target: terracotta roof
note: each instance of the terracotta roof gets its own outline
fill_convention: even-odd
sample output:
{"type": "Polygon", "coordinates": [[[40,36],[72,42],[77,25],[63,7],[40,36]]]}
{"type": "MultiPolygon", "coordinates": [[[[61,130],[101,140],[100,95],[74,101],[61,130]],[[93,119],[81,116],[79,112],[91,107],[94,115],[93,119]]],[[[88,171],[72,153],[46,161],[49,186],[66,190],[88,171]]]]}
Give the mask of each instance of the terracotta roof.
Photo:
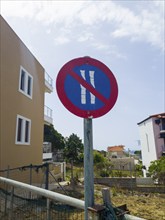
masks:
{"type": "Polygon", "coordinates": [[[138,124],[138,125],[142,123],[151,118],[155,118],[153,117],[160,118],[165,118],[165,113],[162,113],[158,114],[152,115],[142,121],[136,124],[138,124]]]}
{"type": "Polygon", "coordinates": [[[108,147],[107,150],[109,152],[121,152],[122,151],[123,153],[124,149],[124,146],[120,145],[122,146],[116,146],[108,147]]]}

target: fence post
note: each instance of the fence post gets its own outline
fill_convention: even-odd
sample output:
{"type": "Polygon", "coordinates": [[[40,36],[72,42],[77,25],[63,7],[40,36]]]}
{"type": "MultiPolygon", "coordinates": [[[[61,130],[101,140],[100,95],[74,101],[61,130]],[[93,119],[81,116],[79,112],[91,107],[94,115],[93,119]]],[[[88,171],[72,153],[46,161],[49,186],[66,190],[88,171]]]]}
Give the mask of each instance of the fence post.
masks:
{"type": "Polygon", "coordinates": [[[10,205],[9,216],[9,220],[10,220],[14,219],[12,218],[13,212],[13,207],[14,193],[14,186],[12,186],[11,189],[11,194],[10,205]]]}
{"type": "Polygon", "coordinates": [[[45,189],[47,189],[48,191],[49,185],[49,163],[47,163],[45,164],[46,168],[45,175],[46,176],[45,181],[45,189]]]}
{"type": "Polygon", "coordinates": [[[111,203],[111,199],[110,192],[108,188],[104,188],[102,189],[103,201],[104,205],[94,205],[93,207],[89,207],[88,210],[88,219],[91,220],[101,220],[105,217],[103,216],[104,214],[104,213],[106,205],[112,204],[111,203]]]}
{"type": "Polygon", "coordinates": [[[52,219],[50,217],[50,199],[47,198],[47,220],[48,220],[52,219]]]}
{"type": "MultiPolygon", "coordinates": [[[[7,193],[5,196],[5,213],[6,215],[7,207],[7,193]]],[[[7,173],[6,177],[9,178],[9,172],[10,166],[8,164],[7,173]]],[[[8,185],[6,185],[6,193],[8,190],[8,185]]]]}
{"type": "Polygon", "coordinates": [[[130,161],[129,164],[130,172],[131,184],[131,188],[132,196],[134,194],[133,191],[133,181],[132,177],[133,179],[132,174],[132,166],[130,161]]]}
{"type": "MultiPolygon", "coordinates": [[[[30,177],[29,180],[29,184],[32,185],[32,164],[30,164],[30,175],[29,173],[30,177]]],[[[29,198],[33,197],[32,196],[31,190],[29,193],[29,198]]]]}
{"type": "Polygon", "coordinates": [[[110,190],[108,188],[104,188],[102,189],[103,203],[106,204],[110,204],[111,203],[111,199],[110,190]]]}
{"type": "Polygon", "coordinates": [[[29,183],[31,186],[32,182],[32,164],[30,164],[30,174],[29,183]]]}
{"type": "Polygon", "coordinates": [[[110,194],[110,190],[107,188],[103,188],[102,191],[103,198],[103,202],[105,206],[106,207],[107,207],[109,211],[106,213],[106,217],[107,219],[111,219],[113,216],[113,219],[117,219],[116,216],[115,212],[114,211],[112,206],[110,194]]]}
{"type": "Polygon", "coordinates": [[[66,163],[65,162],[61,163],[63,164],[63,181],[65,181],[66,173],[66,163]]]}

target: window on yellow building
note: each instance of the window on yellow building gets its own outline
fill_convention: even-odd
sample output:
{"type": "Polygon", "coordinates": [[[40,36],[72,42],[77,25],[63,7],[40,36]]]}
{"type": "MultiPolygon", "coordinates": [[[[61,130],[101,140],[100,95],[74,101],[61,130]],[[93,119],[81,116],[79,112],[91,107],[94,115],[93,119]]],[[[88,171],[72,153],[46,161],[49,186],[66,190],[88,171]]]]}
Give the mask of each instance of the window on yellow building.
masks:
{"type": "Polygon", "coordinates": [[[20,73],[19,86],[19,91],[30,98],[32,98],[33,84],[33,78],[21,65],[20,69],[20,73]]]}
{"type": "Polygon", "coordinates": [[[17,115],[16,126],[16,144],[21,144],[28,145],[30,144],[30,140],[31,124],[31,120],[20,115],[17,115]]]}

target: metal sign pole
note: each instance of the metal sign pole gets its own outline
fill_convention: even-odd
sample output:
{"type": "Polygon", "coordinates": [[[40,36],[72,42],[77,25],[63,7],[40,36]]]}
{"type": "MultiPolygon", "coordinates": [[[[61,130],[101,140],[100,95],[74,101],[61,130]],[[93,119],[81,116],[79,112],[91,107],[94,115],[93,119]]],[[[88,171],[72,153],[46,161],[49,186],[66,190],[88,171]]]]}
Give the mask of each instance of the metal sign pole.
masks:
{"type": "Polygon", "coordinates": [[[93,207],[94,203],[94,182],[93,163],[93,142],[92,123],[92,119],[86,119],[85,117],[84,122],[84,181],[85,199],[85,220],[88,220],[88,207],[93,207]]]}
{"type": "Polygon", "coordinates": [[[69,111],[78,116],[84,118],[84,173],[85,195],[85,220],[88,220],[88,207],[94,207],[94,192],[93,153],[92,125],[92,118],[96,118],[102,116],[111,110],[116,102],[118,94],[118,87],[117,82],[113,74],[109,68],[105,64],[98,60],[88,57],[80,57],[69,61],[63,65],[58,74],[56,81],[56,85],[57,93],[60,99],[63,104],[69,111]],[[90,92],[90,102],[88,95],[90,92]]]}

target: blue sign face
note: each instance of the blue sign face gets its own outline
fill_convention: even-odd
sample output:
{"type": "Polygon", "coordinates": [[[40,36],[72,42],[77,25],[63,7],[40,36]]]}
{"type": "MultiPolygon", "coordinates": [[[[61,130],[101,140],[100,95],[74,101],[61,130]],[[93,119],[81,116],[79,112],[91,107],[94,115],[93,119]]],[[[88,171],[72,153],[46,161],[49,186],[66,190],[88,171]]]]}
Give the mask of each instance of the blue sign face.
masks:
{"type": "MultiPolygon", "coordinates": [[[[80,109],[85,110],[96,110],[102,108],[105,104],[105,103],[95,96],[92,93],[89,89],[81,85],[80,82],[71,75],[68,73],[65,80],[64,89],[66,93],[69,100],[76,106],[80,109]]],[[[111,91],[111,86],[108,78],[101,70],[94,66],[88,65],[83,65],[79,66],[76,66],[73,70],[74,72],[85,80],[87,84],[91,85],[98,92],[107,99],[109,99],[111,91]]]]}
{"type": "Polygon", "coordinates": [[[63,66],[59,72],[56,82],[57,92],[59,97],[61,101],[67,109],[77,116],[85,118],[93,117],[94,118],[99,117],[107,113],[114,105],[117,99],[118,93],[118,89],[116,80],[113,74],[108,67],[99,61],[95,59],[88,57],[81,58],[77,58],[70,61],[63,66]]]}

